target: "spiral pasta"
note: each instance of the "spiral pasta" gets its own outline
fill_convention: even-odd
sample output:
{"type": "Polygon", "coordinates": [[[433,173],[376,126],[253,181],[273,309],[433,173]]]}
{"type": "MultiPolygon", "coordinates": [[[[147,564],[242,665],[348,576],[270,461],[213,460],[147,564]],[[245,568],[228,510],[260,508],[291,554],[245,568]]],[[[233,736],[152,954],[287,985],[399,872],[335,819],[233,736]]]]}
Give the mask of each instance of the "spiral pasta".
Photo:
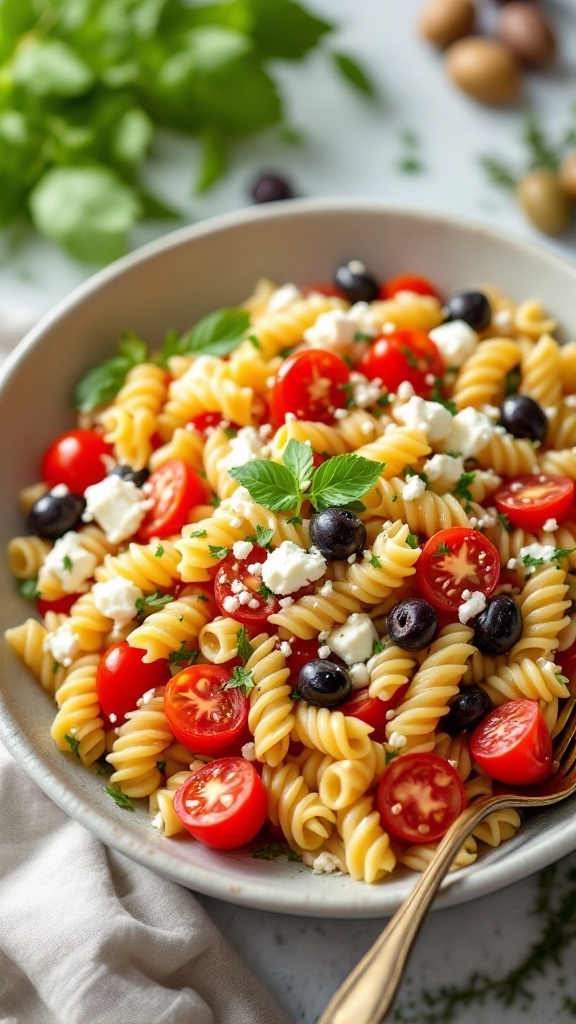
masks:
{"type": "Polygon", "coordinates": [[[91,654],[77,659],[68,670],[64,679],[55,692],[56,701],[59,709],[51,728],[51,735],[61,751],[70,751],[72,741],[79,758],[84,765],[89,765],[102,756],[105,749],[105,733],[96,692],[96,675],[100,659],[97,655],[91,654]]]}
{"type": "Polygon", "coordinates": [[[346,571],[346,583],[352,595],[366,605],[374,605],[379,603],[393,591],[402,585],[404,581],[415,573],[415,566],[420,554],[420,549],[407,543],[410,532],[409,526],[398,520],[385,529],[377,538],[373,546],[371,558],[355,562],[346,571]]]}
{"type": "Polygon", "coordinates": [[[423,431],[407,427],[395,426],[369,444],[363,445],[356,450],[356,455],[385,464],[381,474],[385,480],[389,480],[396,476],[408,466],[412,466],[418,459],[429,454],[432,450],[423,431]]]}
{"type": "Polygon", "coordinates": [[[145,363],[135,366],[128,372],[125,383],[118,393],[114,404],[104,411],[101,416],[105,440],[114,446],[115,455],[120,463],[128,464],[134,469],[139,470],[146,466],[153,449],[151,440],[156,428],[157,417],[163,405],[167,384],[167,375],[164,369],[152,363],[145,363]]]}
{"type": "Polygon", "coordinates": [[[213,609],[205,594],[200,588],[187,586],[177,598],[148,616],[145,621],[128,635],[127,640],[131,647],[143,650],[142,662],[147,663],[161,659],[167,659],[172,651],[178,651],[184,644],[187,650],[195,649],[198,636],[202,628],[212,616],[213,609]]]}
{"type": "Polygon", "coordinates": [[[305,745],[329,754],[337,760],[362,758],[368,755],[370,748],[370,735],[372,727],[358,719],[348,716],[339,711],[330,712],[327,708],[317,707],[298,701],[294,710],[294,719],[293,738],[305,745]]]}
{"type": "Polygon", "coordinates": [[[374,808],[370,797],[363,796],[337,812],[337,825],[344,844],[345,859],[347,871],[353,879],[372,883],[384,877],[392,871],[396,862],[389,837],[380,824],[380,816],[374,808]]]}
{"type": "Polygon", "coordinates": [[[126,720],[117,730],[117,735],[107,759],[114,769],[109,783],[118,787],[120,791],[129,797],[146,797],[159,787],[162,776],[157,763],[162,753],[174,740],[164,710],[163,692],[157,690],[145,695],[138,707],[126,715],[126,720]]]}
{"type": "Polygon", "coordinates": [[[251,672],[254,686],[250,693],[250,708],[248,720],[249,727],[254,739],[256,758],[274,768],[283,760],[288,750],[291,734],[294,724],[292,689],[288,682],[289,670],[286,666],[286,658],[276,646],[276,639],[263,632],[251,641],[253,652],[246,663],[246,671],[251,672]]]}
{"type": "Polygon", "coordinates": [[[525,698],[533,700],[541,700],[548,703],[555,697],[567,697],[567,689],[565,683],[559,678],[560,670],[551,662],[540,658],[537,663],[526,657],[518,662],[502,667],[498,673],[487,678],[481,685],[492,701],[494,705],[498,706],[508,701],[525,698]]]}
{"type": "Polygon", "coordinates": [[[335,813],[323,805],[318,793],[309,790],[296,765],[288,763],[275,766],[265,765],[262,774],[262,780],[268,796],[268,817],[273,824],[281,827],[283,834],[291,846],[301,849],[310,850],[317,850],[331,834],[336,818],[335,813]]]}
{"type": "Polygon", "coordinates": [[[211,356],[199,356],[181,377],[171,382],[168,391],[168,398],[157,420],[158,431],[164,441],[169,441],[177,427],[182,427],[194,417],[206,411],[222,413],[225,419],[243,426],[252,424],[261,403],[255,404],[255,397],[253,389],[247,386],[240,386],[231,379],[228,364],[222,359],[211,356]]]}
{"type": "Polygon", "coordinates": [[[518,346],[511,338],[492,338],[480,343],[477,349],[464,364],[454,383],[454,400],[459,410],[472,406],[478,408],[484,405],[495,404],[501,400],[504,389],[505,377],[519,362],[518,346]]]}
{"type": "Polygon", "coordinates": [[[523,627],[521,638],[508,653],[509,660],[516,661],[529,657],[533,660],[543,657],[547,657],[558,647],[558,637],[562,629],[569,624],[569,617],[565,614],[570,605],[570,601],[566,599],[568,589],[565,570],[550,564],[538,568],[529,576],[518,598],[518,604],[522,611],[523,627]]]}
{"type": "Polygon", "coordinates": [[[44,643],[48,635],[48,630],[35,619],[30,618],[18,626],[10,628],[5,631],[5,638],[11,648],[22,660],[42,686],[48,693],[54,694],[63,681],[65,673],[65,667],[56,662],[50,651],[45,649],[44,643]]]}
{"type": "Polygon", "coordinates": [[[400,688],[407,685],[412,676],[416,663],[413,657],[407,652],[392,642],[388,642],[382,651],[376,654],[369,662],[369,685],[368,690],[370,698],[379,698],[385,701],[389,701],[400,688]]]}
{"type": "Polygon", "coordinates": [[[145,593],[151,593],[157,590],[169,590],[174,581],[178,579],[178,568],[179,554],[174,542],[168,539],[153,540],[146,544],[130,543],[127,549],[119,554],[106,556],[103,563],[95,572],[95,579],[100,582],[106,582],[118,576],[125,578],[141,589],[145,593]]]}
{"type": "Polygon", "coordinates": [[[203,656],[210,662],[216,664],[222,664],[237,656],[238,652],[238,635],[240,627],[238,621],[228,616],[219,616],[203,625],[198,637],[198,646],[203,656]]]}
{"type": "Polygon", "coordinates": [[[412,533],[425,534],[428,538],[440,530],[456,526],[470,526],[469,516],[457,499],[451,494],[439,495],[428,489],[419,499],[404,499],[401,494],[405,483],[397,478],[386,480],[380,477],[375,487],[364,499],[364,503],[367,507],[366,512],[362,513],[362,518],[377,515],[387,519],[400,519],[407,523],[412,533]]]}

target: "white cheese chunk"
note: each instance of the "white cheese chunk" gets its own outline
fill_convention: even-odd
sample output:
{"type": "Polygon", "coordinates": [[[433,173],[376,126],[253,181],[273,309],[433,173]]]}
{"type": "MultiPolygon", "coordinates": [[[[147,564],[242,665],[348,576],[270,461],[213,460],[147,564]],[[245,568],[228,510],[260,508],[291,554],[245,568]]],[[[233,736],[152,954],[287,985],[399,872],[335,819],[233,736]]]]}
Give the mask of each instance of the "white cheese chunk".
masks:
{"type": "Polygon", "coordinates": [[[372,621],[367,613],[353,613],[344,624],[332,630],[327,640],[327,644],[332,652],[340,657],[349,666],[359,662],[366,662],[372,654],[374,642],[378,640],[378,634],[372,621]]]}
{"type": "Polygon", "coordinates": [[[264,445],[257,429],[252,426],[241,427],[236,436],[230,440],[230,453],[221,463],[222,467],[228,470],[235,467],[242,466],[251,461],[262,458],[264,445]]]}
{"type": "Polygon", "coordinates": [[[341,871],[338,859],[333,854],[328,851],[323,851],[315,856],[312,862],[312,869],[314,874],[330,873],[328,874],[335,873],[341,874],[341,871]]]}
{"type": "Polygon", "coordinates": [[[445,454],[435,454],[423,464],[423,471],[427,476],[430,482],[434,482],[435,480],[442,479],[446,487],[449,489],[457,484],[461,476],[464,472],[464,459],[460,456],[455,457],[445,454]]]}
{"type": "Polygon", "coordinates": [[[339,309],[331,310],[320,314],[315,323],[304,331],[304,339],[310,346],[336,350],[349,348],[356,339],[358,334],[374,336],[379,332],[377,322],[369,304],[364,302],[357,302],[347,310],[339,309]]]}
{"type": "Polygon", "coordinates": [[[66,667],[71,665],[73,659],[80,649],[80,641],[78,635],[73,633],[69,623],[64,623],[54,631],[47,634],[44,639],[43,646],[43,650],[50,653],[56,662],[66,667]]]}
{"type": "Polygon", "coordinates": [[[349,675],[353,690],[360,689],[368,686],[370,676],[366,663],[361,662],[350,665],[349,670],[349,675]]]}
{"type": "Polygon", "coordinates": [[[431,330],[428,334],[439,350],[444,362],[447,367],[460,367],[476,349],[479,341],[479,336],[468,323],[462,320],[455,320],[443,324],[431,330]]]}
{"type": "MultiPolygon", "coordinates": [[[[520,548],[519,559],[520,563],[524,563],[524,559],[535,560],[542,560],[549,563],[553,558],[555,551],[555,546],[551,544],[540,544],[536,542],[520,548]]],[[[525,571],[529,574],[535,571],[536,566],[527,566],[525,571]]]]}
{"type": "Polygon", "coordinates": [[[115,474],[110,474],[98,483],[90,486],[85,490],[86,508],[83,518],[87,521],[95,520],[111,543],[120,543],[133,535],[140,525],[149,506],[149,502],[143,490],[139,488],[130,480],[126,480],[115,474]]]}
{"type": "Polygon", "coordinates": [[[555,532],[558,528],[558,521],[554,518],[548,518],[544,523],[542,528],[543,532],[555,532]]]}
{"type": "Polygon", "coordinates": [[[283,595],[289,595],[300,589],[310,582],[320,579],[325,573],[327,564],[325,559],[319,551],[313,547],[308,550],[302,548],[290,541],[283,541],[281,545],[269,554],[262,566],[262,578],[265,585],[276,594],[283,595]]]}
{"type": "Polygon", "coordinates": [[[366,408],[376,404],[382,393],[382,383],[380,379],[371,380],[359,373],[352,373],[350,379],[352,394],[352,404],[359,408],[366,408]]]}
{"type": "Polygon", "coordinates": [[[247,558],[250,554],[253,548],[253,544],[249,541],[238,541],[233,544],[232,549],[234,557],[240,560],[247,558]]]}
{"type": "Polygon", "coordinates": [[[394,414],[397,420],[410,428],[423,431],[427,436],[430,442],[437,443],[444,440],[451,431],[454,418],[449,411],[439,403],[427,401],[418,396],[412,396],[406,403],[396,407],[394,414]]]}
{"type": "Polygon", "coordinates": [[[273,312],[277,312],[286,308],[295,302],[303,298],[303,295],[299,288],[293,283],[288,283],[276,289],[272,295],[267,305],[267,309],[273,312]]]}
{"type": "Polygon", "coordinates": [[[98,563],[98,558],[81,544],[81,535],[74,531],[69,531],[56,541],[53,548],[47,555],[39,575],[40,586],[44,573],[57,577],[60,581],[65,594],[79,593],[86,589],[85,582],[91,578],[98,563]]]}
{"type": "Polygon", "coordinates": [[[480,591],[473,591],[465,590],[462,595],[465,599],[458,609],[458,616],[461,623],[465,624],[485,609],[486,605],[486,596],[480,591]]]}
{"type": "Polygon", "coordinates": [[[412,475],[404,485],[401,494],[403,500],[415,500],[423,496],[426,490],[426,483],[417,475],[412,475]]]}
{"type": "Polygon", "coordinates": [[[495,432],[495,428],[489,417],[472,407],[467,407],[451,418],[451,424],[449,432],[442,440],[442,447],[447,451],[458,451],[465,459],[475,455],[490,442],[495,432]]]}
{"type": "Polygon", "coordinates": [[[94,603],[100,613],[112,619],[116,629],[121,629],[135,618],[137,614],[136,602],[144,597],[143,591],[129,580],[118,576],[104,582],[96,583],[93,588],[94,603]]]}

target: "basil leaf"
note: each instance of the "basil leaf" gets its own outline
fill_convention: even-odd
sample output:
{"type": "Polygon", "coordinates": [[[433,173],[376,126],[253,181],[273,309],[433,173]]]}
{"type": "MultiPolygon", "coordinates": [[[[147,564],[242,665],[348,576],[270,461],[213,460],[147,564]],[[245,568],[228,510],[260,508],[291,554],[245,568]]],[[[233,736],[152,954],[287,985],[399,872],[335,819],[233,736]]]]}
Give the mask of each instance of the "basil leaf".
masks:
{"type": "Polygon", "coordinates": [[[121,356],[115,356],[102,362],[87,373],[77,384],[73,394],[72,403],[75,408],[82,412],[89,412],[101,405],[108,403],[114,398],[124,383],[127,375],[133,364],[128,358],[121,356]]]}
{"type": "Polygon", "coordinates": [[[385,465],[351,453],[334,457],[319,466],[314,475],[310,497],[313,506],[317,510],[336,505],[344,505],[353,500],[362,497],[375,483],[385,465]]]}
{"type": "Polygon", "coordinates": [[[300,498],[300,493],[296,479],[286,466],[262,460],[254,460],[242,466],[234,467],[229,470],[229,475],[245,487],[256,502],[273,511],[290,511],[298,505],[300,498]]]}
{"type": "Polygon", "coordinates": [[[134,366],[147,360],[148,354],[146,343],[138,336],[132,332],[124,332],[118,347],[118,354],[129,359],[134,366]]]}
{"type": "Polygon", "coordinates": [[[83,95],[92,85],[95,78],[90,68],[66,43],[56,40],[45,40],[17,49],[15,59],[12,65],[12,73],[16,84],[24,87],[36,96],[43,97],[49,96],[72,97],[83,95]]]}
{"type": "Polygon", "coordinates": [[[243,310],[235,308],[225,308],[209,314],[200,320],[193,329],[185,333],[180,339],[178,349],[179,353],[190,353],[197,356],[209,354],[217,356],[225,356],[237,348],[249,326],[250,320],[249,314],[243,310]]]}
{"type": "Polygon", "coordinates": [[[313,471],[313,454],[311,446],[290,438],[282,455],[282,462],[290,471],[296,479],[300,488],[303,489],[306,483],[309,485],[312,479],[313,471]]]}

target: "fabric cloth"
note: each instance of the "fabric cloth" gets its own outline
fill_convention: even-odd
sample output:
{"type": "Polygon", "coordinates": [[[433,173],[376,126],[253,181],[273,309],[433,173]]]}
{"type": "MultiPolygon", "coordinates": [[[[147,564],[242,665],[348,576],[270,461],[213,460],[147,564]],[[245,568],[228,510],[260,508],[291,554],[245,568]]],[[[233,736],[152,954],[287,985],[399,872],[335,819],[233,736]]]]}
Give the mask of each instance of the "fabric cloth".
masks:
{"type": "MultiPolygon", "coordinates": [[[[0,1024],[288,1024],[287,1017],[226,942],[192,893],[111,850],[54,805],[16,763],[0,741],[0,1024]]],[[[31,324],[24,312],[0,309],[0,358],[6,354],[31,324]]]]}

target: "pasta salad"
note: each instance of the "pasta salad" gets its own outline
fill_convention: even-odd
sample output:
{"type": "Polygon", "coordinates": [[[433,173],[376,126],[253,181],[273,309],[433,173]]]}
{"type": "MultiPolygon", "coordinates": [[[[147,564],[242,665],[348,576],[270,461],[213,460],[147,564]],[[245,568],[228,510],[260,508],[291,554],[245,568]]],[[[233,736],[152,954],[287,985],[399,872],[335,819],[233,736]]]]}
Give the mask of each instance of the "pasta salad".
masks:
{"type": "MultiPolygon", "coordinates": [[[[558,344],[555,322],[535,299],[517,304],[493,286],[441,296],[430,280],[409,273],[380,282],[358,258],[336,269],[332,283],[278,284],[263,278],[241,308],[218,309],[181,336],[170,331],[157,353],[132,334],[124,335],[117,354],[89,372],[76,387],[77,425],[46,447],[37,482],[19,495],[28,530],[9,542],[8,560],[22,594],[35,603],[35,614],[6,632],[6,640],[57,704],[51,735],[62,752],[110,774],[108,791],[121,808],[146,798],[153,825],[168,837],[187,835],[220,850],[262,841],[262,829],[316,871],[339,871],[368,884],[390,878],[397,864],[421,871],[454,818],[471,801],[491,793],[494,782],[529,786],[553,772],[551,737],[576,664],[576,519],[576,343],[558,344]]],[[[497,847],[521,826],[515,809],[491,813],[466,842],[453,866],[472,864],[482,843],[497,847]]]]}

